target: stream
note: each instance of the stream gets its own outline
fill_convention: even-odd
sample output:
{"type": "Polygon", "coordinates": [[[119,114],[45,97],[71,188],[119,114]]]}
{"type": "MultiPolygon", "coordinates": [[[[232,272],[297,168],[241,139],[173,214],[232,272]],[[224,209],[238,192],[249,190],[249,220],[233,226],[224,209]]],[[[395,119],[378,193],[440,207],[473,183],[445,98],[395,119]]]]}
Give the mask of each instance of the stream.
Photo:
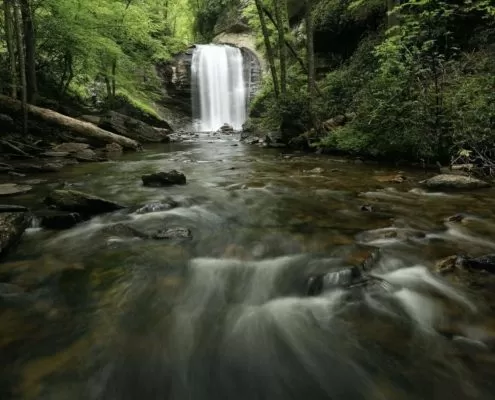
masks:
{"type": "Polygon", "coordinates": [[[66,231],[48,231],[32,226],[24,236],[20,245],[0,266],[0,278],[17,283],[29,282],[32,289],[12,304],[0,304],[0,399],[95,400],[168,399],[172,400],[393,399],[492,399],[495,392],[495,280],[485,272],[440,276],[435,273],[435,261],[456,254],[475,256],[495,253],[495,189],[463,193],[426,192],[418,188],[425,172],[404,170],[405,183],[388,183],[379,178],[397,174],[397,169],[356,163],[326,156],[287,153],[284,149],[267,149],[241,144],[236,136],[203,135],[181,143],[155,145],[115,161],[74,165],[54,174],[39,177],[48,181],[18,199],[18,204],[37,205],[50,189],[66,187],[90,193],[125,204],[131,208],[97,217],[66,231]],[[393,289],[329,287],[314,296],[306,295],[306,282],[312,274],[336,271],[345,266],[359,265],[374,254],[380,254],[370,267],[373,273],[391,284],[393,289]],[[163,188],[143,187],[141,175],[172,168],[187,175],[188,185],[163,188]],[[120,223],[147,232],[176,227],[188,229],[192,236],[158,240],[135,237],[114,227],[120,223]],[[164,201],[175,205],[171,209],[145,213],[135,211],[144,205],[164,201]],[[467,215],[463,222],[445,220],[459,212],[467,215]]]}

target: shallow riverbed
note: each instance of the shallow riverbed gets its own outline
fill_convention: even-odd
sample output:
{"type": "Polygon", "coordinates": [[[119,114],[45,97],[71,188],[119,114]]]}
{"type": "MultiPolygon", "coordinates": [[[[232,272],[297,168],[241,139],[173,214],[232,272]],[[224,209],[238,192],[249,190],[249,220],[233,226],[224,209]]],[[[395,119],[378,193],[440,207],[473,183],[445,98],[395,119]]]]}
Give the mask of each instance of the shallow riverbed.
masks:
{"type": "Polygon", "coordinates": [[[176,400],[247,399],[491,399],[495,391],[495,340],[493,279],[490,275],[437,277],[433,267],[437,260],[455,254],[483,255],[495,252],[495,189],[464,193],[431,193],[419,189],[418,181],[426,177],[422,171],[401,171],[408,178],[402,183],[387,183],[383,177],[397,175],[398,170],[354,163],[322,156],[295,154],[243,145],[234,137],[204,136],[186,143],[154,146],[112,162],[73,166],[58,174],[39,177],[48,180],[30,193],[19,197],[18,204],[35,205],[53,188],[69,187],[120,202],[131,209],[100,216],[66,231],[52,232],[32,227],[19,246],[0,267],[0,281],[10,281],[30,289],[15,302],[0,305],[0,399],[171,399],[176,400]],[[310,275],[348,265],[359,265],[378,247],[382,255],[372,268],[376,274],[397,284],[393,292],[329,290],[316,297],[305,296],[305,282],[310,275]],[[147,232],[176,227],[189,228],[191,239],[148,240],[121,234],[107,227],[122,223],[147,232]],[[165,188],[142,187],[141,175],[163,169],[176,169],[186,173],[188,185],[165,188]],[[134,211],[138,206],[171,199],[179,205],[169,210],[141,214],[134,211]],[[469,215],[463,222],[445,222],[446,218],[459,212],[469,215]]]}

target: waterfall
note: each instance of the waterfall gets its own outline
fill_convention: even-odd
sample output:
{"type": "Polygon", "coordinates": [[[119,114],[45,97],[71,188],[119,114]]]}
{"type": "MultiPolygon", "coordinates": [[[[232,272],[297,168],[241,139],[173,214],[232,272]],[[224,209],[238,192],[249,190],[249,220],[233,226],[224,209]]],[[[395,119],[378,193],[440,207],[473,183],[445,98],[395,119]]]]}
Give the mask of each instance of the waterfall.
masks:
{"type": "Polygon", "coordinates": [[[197,122],[195,127],[199,131],[216,131],[225,123],[230,125],[236,130],[241,130],[242,126],[246,119],[246,102],[247,94],[243,71],[243,57],[239,48],[226,45],[197,45],[193,55],[191,70],[192,74],[193,108],[194,117],[197,122]]]}

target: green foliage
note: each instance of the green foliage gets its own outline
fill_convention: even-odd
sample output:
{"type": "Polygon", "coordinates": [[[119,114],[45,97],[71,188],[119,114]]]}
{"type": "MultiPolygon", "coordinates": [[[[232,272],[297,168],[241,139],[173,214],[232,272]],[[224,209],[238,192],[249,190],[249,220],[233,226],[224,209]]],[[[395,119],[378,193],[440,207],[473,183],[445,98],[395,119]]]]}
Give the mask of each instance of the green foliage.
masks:
{"type": "MultiPolygon", "coordinates": [[[[462,149],[487,148],[494,140],[494,96],[493,91],[495,64],[487,54],[478,50],[483,44],[473,42],[473,37],[465,39],[466,24],[474,19],[478,22],[477,33],[481,32],[485,35],[493,35],[493,8],[489,2],[426,0],[410,0],[405,2],[394,11],[398,16],[399,24],[390,28],[385,38],[376,44],[366,58],[362,43],[351,62],[329,73],[323,81],[323,116],[325,111],[329,117],[351,111],[356,112],[356,117],[344,127],[333,130],[320,140],[320,146],[351,152],[389,158],[430,159],[445,160],[462,149]]],[[[367,6],[366,2],[355,1],[350,5],[353,10],[367,6]]]]}
{"type": "Polygon", "coordinates": [[[139,99],[138,103],[149,110],[152,106],[153,94],[158,86],[156,80],[155,63],[168,59],[188,45],[192,37],[192,19],[188,0],[45,0],[36,4],[34,15],[37,35],[36,61],[42,93],[51,97],[71,95],[82,101],[88,101],[97,93],[100,98],[104,100],[120,93],[131,99],[139,99]],[[104,82],[110,83],[109,90],[95,89],[95,85],[105,87],[104,82]]]}
{"type": "Polygon", "coordinates": [[[215,32],[215,27],[219,20],[219,18],[232,8],[238,5],[238,0],[188,0],[194,15],[194,30],[198,39],[205,42],[209,42],[213,39],[215,32]]]}

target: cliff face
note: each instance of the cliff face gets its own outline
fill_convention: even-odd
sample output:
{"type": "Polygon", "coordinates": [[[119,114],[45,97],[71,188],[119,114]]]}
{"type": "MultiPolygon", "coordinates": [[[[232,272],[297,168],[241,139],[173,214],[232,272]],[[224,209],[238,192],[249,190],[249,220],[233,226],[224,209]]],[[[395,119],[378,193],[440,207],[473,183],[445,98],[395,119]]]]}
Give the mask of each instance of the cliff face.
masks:
{"type": "MultiPolygon", "coordinates": [[[[194,50],[193,46],[183,53],[179,54],[170,62],[157,67],[160,76],[163,82],[166,93],[165,96],[167,104],[172,104],[186,112],[192,116],[192,97],[191,74],[191,67],[194,50]]],[[[226,36],[231,34],[223,34],[222,39],[215,42],[218,44],[227,44],[239,47],[242,53],[244,62],[244,78],[248,95],[248,102],[251,101],[259,88],[262,74],[261,64],[256,54],[249,47],[237,46],[231,41],[235,41],[240,44],[250,44],[248,39],[242,40],[243,35],[226,36]]]]}

